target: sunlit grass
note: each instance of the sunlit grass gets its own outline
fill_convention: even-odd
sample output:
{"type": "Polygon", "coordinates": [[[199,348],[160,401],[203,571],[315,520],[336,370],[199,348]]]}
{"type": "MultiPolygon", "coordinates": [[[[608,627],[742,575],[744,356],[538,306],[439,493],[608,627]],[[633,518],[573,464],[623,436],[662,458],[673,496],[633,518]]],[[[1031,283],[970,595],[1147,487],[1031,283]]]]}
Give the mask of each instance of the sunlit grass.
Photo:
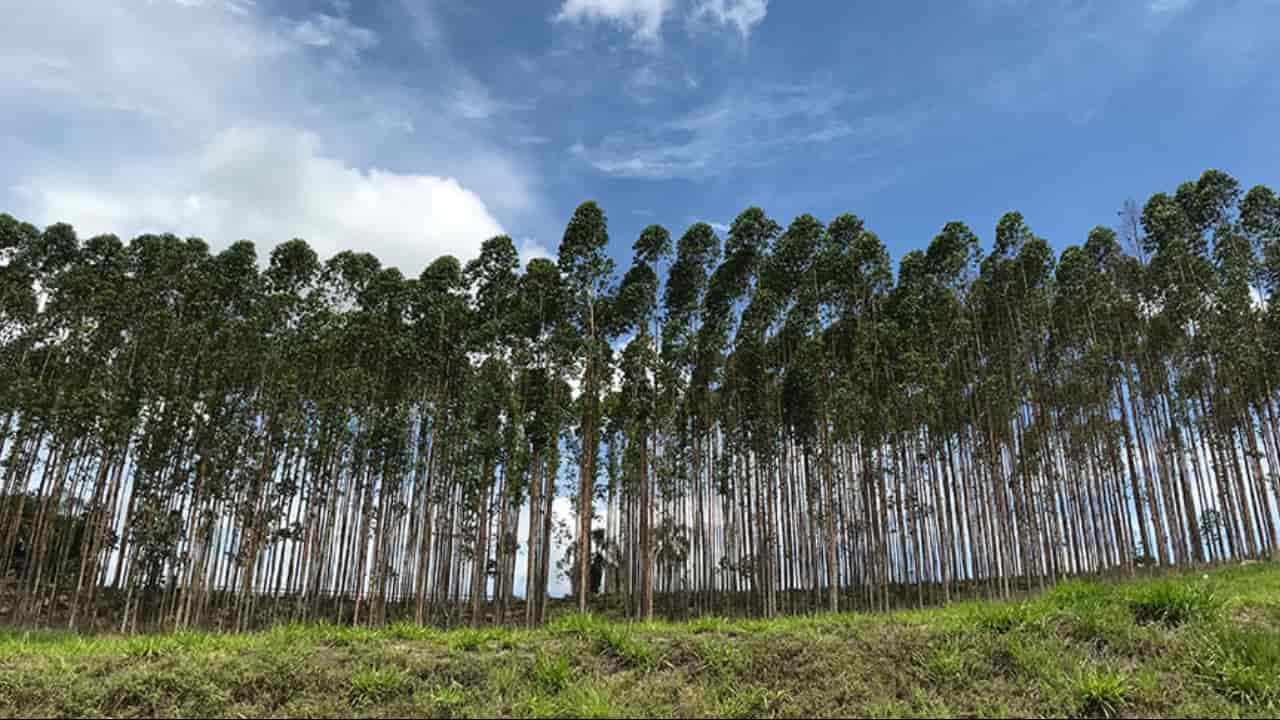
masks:
{"type": "Polygon", "coordinates": [[[433,717],[494,716],[538,717],[903,715],[1268,716],[1280,701],[1280,567],[1261,563],[1117,583],[1083,579],[1064,582],[1037,596],[1012,602],[966,601],[943,607],[883,614],[852,612],[757,619],[700,618],[687,622],[625,622],[591,614],[565,613],[540,629],[430,627],[403,622],[376,628],[290,622],[257,633],[175,632],[134,636],[82,636],[60,631],[0,629],[0,717],[95,715],[408,715],[433,717]]]}

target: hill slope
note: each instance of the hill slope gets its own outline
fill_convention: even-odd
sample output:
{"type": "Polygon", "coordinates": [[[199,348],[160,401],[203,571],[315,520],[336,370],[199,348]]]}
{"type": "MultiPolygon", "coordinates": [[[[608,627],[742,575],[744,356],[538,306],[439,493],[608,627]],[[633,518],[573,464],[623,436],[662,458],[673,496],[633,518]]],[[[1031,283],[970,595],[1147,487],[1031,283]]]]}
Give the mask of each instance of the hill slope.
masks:
{"type": "Polygon", "coordinates": [[[335,716],[817,716],[1273,716],[1280,705],[1280,569],[1273,562],[1115,585],[1073,581],[1024,603],[967,602],[947,608],[879,615],[841,614],[759,621],[703,620],[686,624],[625,625],[573,614],[535,631],[498,629],[439,631],[410,625],[377,630],[324,626],[288,626],[246,635],[177,634],[122,638],[0,631],[0,716],[94,715],[335,716]]]}

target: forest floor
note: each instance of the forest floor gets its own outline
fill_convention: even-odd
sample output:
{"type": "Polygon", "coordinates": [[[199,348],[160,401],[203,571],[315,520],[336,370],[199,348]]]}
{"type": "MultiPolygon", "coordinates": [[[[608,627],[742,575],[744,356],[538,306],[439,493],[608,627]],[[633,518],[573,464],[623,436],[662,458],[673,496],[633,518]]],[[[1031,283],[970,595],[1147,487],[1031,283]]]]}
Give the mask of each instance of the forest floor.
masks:
{"type": "Polygon", "coordinates": [[[1274,717],[1280,708],[1280,564],[1258,563],[1116,584],[1072,580],[1026,602],[964,602],[941,608],[880,614],[834,614],[761,620],[626,624],[587,615],[564,615],[542,629],[439,630],[401,624],[378,630],[320,625],[293,625],[247,634],[184,633],[121,637],[0,629],[0,716],[208,716],[253,717],[349,716],[682,717],[977,716],[1274,717]]]}

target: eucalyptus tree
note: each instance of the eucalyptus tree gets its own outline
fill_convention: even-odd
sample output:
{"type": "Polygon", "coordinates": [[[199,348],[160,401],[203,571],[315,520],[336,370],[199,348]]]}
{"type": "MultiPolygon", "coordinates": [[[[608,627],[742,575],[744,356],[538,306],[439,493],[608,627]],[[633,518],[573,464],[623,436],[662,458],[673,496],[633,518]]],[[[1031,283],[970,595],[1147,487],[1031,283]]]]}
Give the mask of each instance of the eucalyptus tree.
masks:
{"type": "Polygon", "coordinates": [[[521,382],[524,434],[529,446],[529,520],[526,575],[526,623],[531,625],[542,620],[545,607],[551,546],[551,509],[555,498],[559,436],[565,421],[564,405],[568,396],[561,369],[565,303],[564,290],[557,266],[546,258],[530,260],[521,278],[515,307],[517,336],[523,339],[525,354],[521,382]]]}
{"type": "Polygon", "coordinates": [[[696,611],[775,613],[901,603],[1042,585],[1067,576],[1267,555],[1280,545],[1280,313],[1272,299],[1280,280],[1280,200],[1264,185],[1245,192],[1233,178],[1213,169],[1124,213],[1121,234],[1098,226],[1056,255],[1017,212],[1001,217],[988,255],[965,224],[948,222],[926,247],[903,254],[895,277],[885,244],[854,215],[795,218],[785,230],[756,207],[734,219],[723,252],[711,226],[697,222],[680,237],[669,270],[670,236],[656,224],[641,232],[629,270],[614,284],[604,212],[586,202],[569,222],[557,261],[532,260],[522,274],[510,238],[490,238],[467,266],[445,256],[410,278],[365,253],[344,252],[323,261],[302,239],[279,244],[262,260],[248,241],[214,253],[202,239],[165,235],[79,237],[64,223],[41,229],[0,215],[0,572],[17,570],[10,622],[95,627],[246,627],[290,618],[380,624],[392,618],[476,623],[507,620],[517,590],[517,527],[527,511],[524,622],[546,619],[558,480],[565,454],[577,464],[577,518],[565,559],[582,609],[592,591],[592,558],[606,558],[608,584],[635,617],[696,611]],[[607,527],[591,530],[601,454],[609,480],[607,527]],[[631,336],[615,359],[609,341],[631,336]]]}
{"type": "Polygon", "coordinates": [[[864,544],[869,579],[867,596],[874,598],[870,585],[879,584],[879,604],[888,605],[891,573],[889,535],[885,512],[888,507],[882,448],[888,430],[884,422],[892,396],[886,306],[894,280],[888,252],[878,236],[866,229],[858,217],[847,214],[834,219],[828,227],[824,249],[825,303],[834,311],[831,325],[824,331],[831,354],[838,362],[838,370],[832,383],[832,404],[840,410],[833,420],[843,442],[853,446],[859,465],[863,532],[868,539],[864,544]]]}
{"type": "MultiPolygon", "coordinates": [[[[566,320],[578,333],[571,338],[573,358],[582,362],[580,391],[581,419],[579,431],[581,438],[581,454],[579,467],[577,557],[581,559],[590,558],[594,487],[597,468],[600,378],[605,354],[608,350],[607,337],[608,324],[607,303],[613,281],[614,263],[605,253],[608,240],[606,215],[594,202],[587,201],[578,207],[568,225],[559,248],[558,265],[566,296],[566,320]]],[[[578,590],[579,610],[586,612],[589,574],[588,562],[578,562],[578,590]]]]}
{"type": "Polygon", "coordinates": [[[762,465],[773,459],[767,413],[769,409],[765,351],[765,338],[779,307],[775,293],[758,285],[772,245],[782,228],[756,206],[741,212],[730,227],[723,261],[711,276],[703,322],[707,340],[699,359],[704,364],[699,390],[705,388],[722,367],[720,412],[732,464],[728,473],[742,521],[735,529],[742,534],[725,542],[736,546],[738,563],[747,563],[764,615],[776,613],[776,589],[773,582],[772,550],[774,510],[762,484],[762,465]],[[729,332],[734,330],[733,313],[740,308],[741,315],[729,355],[729,332]]]}
{"type": "Polygon", "coordinates": [[[632,265],[622,279],[613,303],[611,320],[614,334],[634,333],[621,358],[623,378],[622,404],[630,428],[628,445],[635,448],[637,456],[635,472],[638,481],[628,494],[638,500],[639,572],[639,615],[646,620],[653,617],[653,518],[650,459],[653,427],[657,410],[657,397],[653,383],[658,371],[655,338],[660,337],[661,329],[649,330],[656,314],[659,279],[655,266],[672,252],[669,231],[658,225],[651,225],[644,230],[633,246],[634,256],[632,265]]]}
{"type": "MultiPolygon", "coordinates": [[[[471,599],[472,625],[478,625],[481,620],[480,613],[488,588],[491,517],[493,513],[492,501],[499,467],[503,466],[502,476],[510,481],[511,446],[503,441],[503,429],[516,426],[510,407],[512,389],[510,359],[513,353],[515,322],[520,317],[510,310],[515,307],[519,285],[519,258],[513,242],[506,236],[498,236],[485,242],[478,257],[467,265],[466,276],[475,293],[472,349],[487,356],[481,366],[478,381],[474,388],[475,425],[472,430],[479,443],[481,468],[478,486],[474,488],[476,533],[473,548],[471,599]]],[[[499,537],[502,542],[508,534],[509,512],[499,512],[499,537]]],[[[499,488],[498,496],[503,497],[508,490],[499,488]]]]}
{"type": "Polygon", "coordinates": [[[1278,503],[1280,500],[1280,427],[1277,423],[1280,385],[1280,305],[1275,302],[1276,293],[1280,286],[1280,198],[1268,187],[1259,185],[1252,188],[1246,193],[1240,204],[1240,227],[1253,244],[1258,263],[1254,300],[1262,315],[1262,343],[1263,363],[1256,376],[1261,385],[1254,400],[1259,424],[1267,431],[1263,433],[1264,444],[1268,449],[1268,463],[1271,469],[1271,483],[1278,503]]]}
{"type": "MultiPolygon", "coordinates": [[[[658,487],[688,483],[694,495],[705,499],[708,513],[715,514],[710,485],[702,480],[710,443],[704,438],[711,428],[707,393],[698,391],[692,380],[699,357],[700,329],[709,277],[720,257],[720,240],[708,223],[699,222],[689,227],[680,238],[663,288],[662,317],[657,382],[657,420],[664,428],[664,453],[657,464],[658,487]]],[[[693,539],[696,544],[691,549],[698,567],[700,591],[697,597],[700,610],[709,601],[715,585],[714,573],[717,566],[711,521],[693,539]]],[[[653,557],[656,552],[652,536],[647,557],[653,557]]],[[[651,573],[646,590],[651,591],[654,579],[651,573]]],[[[646,595],[645,604],[653,605],[646,595]]]]}

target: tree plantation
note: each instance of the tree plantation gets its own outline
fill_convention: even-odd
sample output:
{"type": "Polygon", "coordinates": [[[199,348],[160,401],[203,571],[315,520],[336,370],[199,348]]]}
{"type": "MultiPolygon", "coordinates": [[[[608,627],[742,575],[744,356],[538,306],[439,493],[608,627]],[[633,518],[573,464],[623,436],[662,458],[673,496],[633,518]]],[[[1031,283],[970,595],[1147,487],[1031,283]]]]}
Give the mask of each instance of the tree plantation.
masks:
{"type": "Polygon", "coordinates": [[[853,214],[824,221],[803,214],[784,226],[755,206],[739,214],[724,238],[701,222],[674,238],[657,224],[639,234],[628,267],[614,267],[603,209],[587,201],[570,218],[556,259],[521,263],[512,240],[495,236],[470,263],[442,256],[413,278],[361,252],[321,259],[302,239],[282,243],[261,259],[249,241],[213,253],[203,240],[165,235],[78,237],[68,224],[41,229],[0,214],[0,623],[88,628],[241,628],[294,619],[377,625],[396,619],[447,624],[542,623],[555,574],[567,575],[579,608],[607,606],[630,617],[761,614],[912,605],[1038,589],[1065,577],[1269,556],[1280,543],[1280,308],[1267,301],[1280,283],[1280,197],[1213,170],[1121,212],[1117,230],[1101,226],[1057,254],[1016,211],[1000,218],[990,244],[956,221],[894,265],[882,241],[853,214]]]}

